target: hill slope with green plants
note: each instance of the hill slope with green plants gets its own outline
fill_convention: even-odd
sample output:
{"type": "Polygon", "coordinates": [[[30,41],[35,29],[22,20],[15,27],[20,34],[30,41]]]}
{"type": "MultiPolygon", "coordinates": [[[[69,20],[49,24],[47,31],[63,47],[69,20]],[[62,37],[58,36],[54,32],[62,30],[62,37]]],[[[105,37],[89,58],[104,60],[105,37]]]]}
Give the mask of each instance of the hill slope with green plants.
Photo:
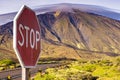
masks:
{"type": "Polygon", "coordinates": [[[108,59],[104,59],[92,60],[86,61],[88,60],[82,60],[71,62],[71,64],[62,66],[57,68],[49,68],[46,70],[42,72],[38,72],[34,78],[34,80],[119,80],[120,78],[120,57],[116,57],[118,58],[114,58],[110,60],[108,59]]]}

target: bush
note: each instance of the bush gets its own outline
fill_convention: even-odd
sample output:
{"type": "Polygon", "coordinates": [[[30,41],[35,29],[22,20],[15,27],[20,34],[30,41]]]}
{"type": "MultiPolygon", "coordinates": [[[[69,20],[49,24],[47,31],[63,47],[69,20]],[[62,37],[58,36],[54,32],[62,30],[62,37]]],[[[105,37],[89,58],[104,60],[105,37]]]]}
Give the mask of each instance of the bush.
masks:
{"type": "Polygon", "coordinates": [[[109,60],[102,60],[98,62],[100,63],[99,64],[102,66],[113,66],[113,63],[109,60]]]}
{"type": "Polygon", "coordinates": [[[11,60],[7,59],[3,60],[0,61],[0,66],[8,66],[14,64],[15,64],[15,62],[11,60]]]}
{"type": "MultiPolygon", "coordinates": [[[[71,62],[71,64],[63,66],[64,67],[54,68],[50,68],[45,71],[46,72],[48,73],[46,74],[45,74],[42,76],[39,75],[38,79],[34,79],[37,80],[41,80],[39,79],[44,80],[119,80],[120,78],[120,66],[116,65],[117,66],[113,66],[117,63],[116,62],[109,60],[97,60],[95,61],[96,60],[92,61],[86,62],[82,61],[77,61],[71,62]]],[[[118,59],[114,59],[118,61],[119,61],[119,57],[118,59]]]]}

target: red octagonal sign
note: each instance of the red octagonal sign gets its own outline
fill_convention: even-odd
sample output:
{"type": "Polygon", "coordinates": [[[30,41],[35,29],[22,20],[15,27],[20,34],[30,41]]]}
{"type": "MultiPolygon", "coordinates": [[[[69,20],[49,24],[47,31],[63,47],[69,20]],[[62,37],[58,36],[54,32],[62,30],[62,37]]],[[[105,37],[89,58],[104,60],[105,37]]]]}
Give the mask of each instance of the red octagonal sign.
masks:
{"type": "Polygon", "coordinates": [[[38,60],[40,52],[40,40],[41,42],[40,35],[40,28],[35,12],[31,10],[31,9],[26,6],[23,6],[20,11],[19,11],[14,19],[14,26],[13,31],[14,29],[13,38],[13,46],[17,55],[18,58],[22,67],[28,68],[35,67],[36,64],[38,60]]]}

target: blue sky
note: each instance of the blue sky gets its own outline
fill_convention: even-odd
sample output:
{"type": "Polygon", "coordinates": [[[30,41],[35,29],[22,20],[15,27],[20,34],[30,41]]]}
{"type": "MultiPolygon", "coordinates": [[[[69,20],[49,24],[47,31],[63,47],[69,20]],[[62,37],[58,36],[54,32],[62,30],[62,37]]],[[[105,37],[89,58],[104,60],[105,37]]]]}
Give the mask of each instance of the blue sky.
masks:
{"type": "Polygon", "coordinates": [[[83,4],[87,4],[94,5],[103,6],[108,8],[115,9],[115,11],[116,11],[120,12],[120,0],[0,0],[0,14],[2,14],[12,12],[18,11],[22,5],[26,5],[32,8],[36,6],[43,5],[53,4],[64,3],[70,3],[83,4]]]}

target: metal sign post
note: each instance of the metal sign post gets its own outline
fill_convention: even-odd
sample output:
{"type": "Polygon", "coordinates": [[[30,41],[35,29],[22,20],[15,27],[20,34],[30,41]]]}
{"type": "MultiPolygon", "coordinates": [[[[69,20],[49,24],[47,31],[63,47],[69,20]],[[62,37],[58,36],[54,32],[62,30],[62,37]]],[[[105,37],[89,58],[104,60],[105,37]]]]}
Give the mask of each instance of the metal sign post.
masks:
{"type": "Polygon", "coordinates": [[[30,68],[26,68],[22,67],[22,80],[30,80],[30,70],[29,72],[30,68]]]}

